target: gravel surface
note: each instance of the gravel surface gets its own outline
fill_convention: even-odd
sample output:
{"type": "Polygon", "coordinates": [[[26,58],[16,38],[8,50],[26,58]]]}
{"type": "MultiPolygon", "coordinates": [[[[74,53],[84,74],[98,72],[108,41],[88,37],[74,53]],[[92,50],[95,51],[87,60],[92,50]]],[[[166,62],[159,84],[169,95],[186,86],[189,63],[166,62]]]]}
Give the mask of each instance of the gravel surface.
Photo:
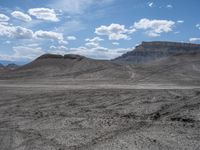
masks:
{"type": "Polygon", "coordinates": [[[159,85],[155,89],[141,88],[123,88],[112,85],[105,89],[101,87],[95,88],[84,88],[84,85],[79,85],[79,88],[69,88],[71,85],[62,86],[44,85],[39,86],[39,84],[35,87],[31,84],[25,86],[21,86],[6,84],[10,86],[0,84],[0,149],[3,150],[91,150],[155,150],[160,149],[164,150],[171,149],[177,150],[182,149],[196,150],[200,149],[200,90],[191,88],[162,88],[158,89],[159,85]]]}

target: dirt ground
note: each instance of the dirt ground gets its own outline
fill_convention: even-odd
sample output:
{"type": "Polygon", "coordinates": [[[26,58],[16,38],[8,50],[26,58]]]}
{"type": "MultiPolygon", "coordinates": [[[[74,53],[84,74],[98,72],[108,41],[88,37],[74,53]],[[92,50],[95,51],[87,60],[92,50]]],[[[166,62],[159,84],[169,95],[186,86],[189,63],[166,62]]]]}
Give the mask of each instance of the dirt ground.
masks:
{"type": "Polygon", "coordinates": [[[162,150],[187,150],[200,150],[200,88],[192,86],[184,86],[186,87],[167,85],[120,85],[122,86],[101,84],[100,86],[90,85],[79,85],[75,86],[69,85],[60,85],[52,84],[48,85],[42,84],[7,84],[1,82],[0,87],[0,149],[3,150],[162,150]]]}

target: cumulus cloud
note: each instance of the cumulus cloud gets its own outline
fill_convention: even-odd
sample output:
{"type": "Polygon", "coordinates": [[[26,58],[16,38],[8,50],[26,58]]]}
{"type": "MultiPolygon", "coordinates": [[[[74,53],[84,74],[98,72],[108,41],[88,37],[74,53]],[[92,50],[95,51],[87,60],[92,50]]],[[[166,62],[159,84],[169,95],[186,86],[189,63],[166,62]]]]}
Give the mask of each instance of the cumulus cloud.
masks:
{"type": "Polygon", "coordinates": [[[161,35],[161,33],[167,33],[173,31],[173,28],[175,24],[175,22],[170,20],[151,20],[144,18],[143,19],[139,20],[141,21],[135,22],[133,27],[137,29],[140,29],[147,30],[146,32],[148,36],[153,37],[157,37],[161,35]]]}
{"type": "Polygon", "coordinates": [[[197,27],[200,31],[200,24],[196,24],[196,29],[197,27]]]}
{"type": "Polygon", "coordinates": [[[45,21],[49,21],[58,22],[59,20],[57,17],[56,13],[54,9],[44,8],[31,8],[33,9],[29,9],[28,12],[30,15],[34,16],[38,19],[45,20],[45,21]]]}
{"type": "Polygon", "coordinates": [[[60,46],[56,46],[52,45],[51,47],[50,45],[50,50],[47,52],[54,54],[59,54],[63,55],[67,53],[69,49],[69,48],[66,47],[62,45],[60,46]]]}
{"type": "Polygon", "coordinates": [[[25,22],[29,22],[32,21],[31,17],[28,15],[22,12],[18,11],[15,11],[11,13],[12,16],[17,19],[21,20],[25,22]]]}
{"type": "Polygon", "coordinates": [[[59,40],[58,43],[60,44],[64,44],[65,45],[69,44],[69,42],[64,40],[59,40]]]}
{"type": "Polygon", "coordinates": [[[99,47],[99,43],[87,42],[89,43],[85,43],[85,46],[90,47],[99,47]]]}
{"type": "Polygon", "coordinates": [[[105,40],[101,39],[103,38],[97,37],[95,37],[91,39],[88,38],[84,40],[88,42],[93,42],[98,43],[105,40]]]}
{"type": "Polygon", "coordinates": [[[41,47],[37,47],[21,46],[15,46],[11,49],[13,50],[13,54],[12,55],[4,54],[0,54],[0,59],[3,60],[7,60],[11,61],[18,60],[31,60],[36,58],[41,55],[45,53],[45,52],[41,47]]]}
{"type": "Polygon", "coordinates": [[[152,2],[151,1],[148,5],[149,7],[153,7],[154,3],[152,2]]]}
{"type": "Polygon", "coordinates": [[[0,22],[5,22],[9,21],[10,18],[7,16],[3,14],[0,14],[0,22]]]}
{"type": "Polygon", "coordinates": [[[128,40],[131,38],[127,35],[132,33],[135,32],[135,29],[126,29],[124,25],[116,24],[112,24],[108,26],[104,26],[104,25],[99,27],[95,29],[95,33],[98,35],[104,35],[108,36],[109,40],[118,40],[125,39],[123,40],[128,40]]]}
{"type": "Polygon", "coordinates": [[[62,45],[60,46],[56,46],[52,45],[51,47],[50,45],[50,49],[65,50],[69,49],[67,47],[62,45]]]}
{"type": "Polygon", "coordinates": [[[34,34],[32,30],[18,26],[9,26],[0,24],[0,36],[11,38],[24,39],[28,39],[33,38],[33,34],[34,34]]]}
{"type": "Polygon", "coordinates": [[[12,26],[8,25],[0,24],[0,36],[3,37],[19,39],[49,39],[54,40],[59,42],[59,44],[68,44],[68,42],[64,40],[63,34],[51,31],[47,31],[39,30],[35,32],[32,31],[32,30],[19,26],[12,26]]]}
{"type": "Polygon", "coordinates": [[[88,43],[84,44],[88,47],[99,47],[99,43],[102,41],[105,41],[99,37],[95,37],[91,39],[88,38],[84,40],[88,43]]]}
{"type": "Polygon", "coordinates": [[[86,56],[87,57],[99,59],[112,59],[122,55],[124,53],[132,50],[134,48],[120,48],[110,49],[105,47],[99,46],[97,47],[92,47],[90,48],[86,47],[70,48],[67,53],[77,54],[86,56]]]}
{"type": "Polygon", "coordinates": [[[184,21],[182,20],[178,20],[177,23],[184,23],[184,21]]]}
{"type": "Polygon", "coordinates": [[[190,38],[189,41],[191,42],[195,42],[200,41],[200,38],[190,38]]]}
{"type": "Polygon", "coordinates": [[[19,46],[15,46],[17,47],[13,47],[13,50],[15,53],[13,57],[16,58],[32,59],[33,59],[45,53],[42,49],[41,47],[35,47],[19,46]]]}
{"type": "Polygon", "coordinates": [[[118,42],[114,42],[111,44],[118,46],[120,44],[118,42]]]}
{"type": "Polygon", "coordinates": [[[74,36],[69,36],[68,35],[67,40],[75,40],[78,39],[74,36]]]}
{"type": "Polygon", "coordinates": [[[68,48],[64,46],[50,46],[50,50],[48,51],[49,53],[58,54],[63,54],[61,55],[68,54],[76,54],[81,55],[92,58],[101,59],[111,59],[115,58],[128,51],[130,51],[134,48],[119,48],[111,49],[104,47],[100,46],[94,47],[84,47],[68,48]]]}
{"type": "Polygon", "coordinates": [[[168,8],[172,8],[174,7],[170,4],[169,4],[165,7],[168,8]]]}
{"type": "Polygon", "coordinates": [[[36,38],[47,39],[51,39],[59,41],[63,41],[64,40],[63,35],[62,33],[59,33],[51,31],[47,31],[39,30],[40,31],[36,31],[34,35],[35,35],[36,38]]]}

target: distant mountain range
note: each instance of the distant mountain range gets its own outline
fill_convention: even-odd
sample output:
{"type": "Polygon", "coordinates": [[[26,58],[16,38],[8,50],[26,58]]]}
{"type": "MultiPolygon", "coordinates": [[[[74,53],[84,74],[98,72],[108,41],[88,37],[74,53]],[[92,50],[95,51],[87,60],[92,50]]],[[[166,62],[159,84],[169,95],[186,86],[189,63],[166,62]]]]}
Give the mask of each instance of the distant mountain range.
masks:
{"type": "Polygon", "coordinates": [[[146,63],[170,56],[179,55],[179,54],[183,54],[200,53],[200,44],[183,43],[171,42],[164,42],[157,41],[153,42],[143,42],[132,51],[128,52],[125,54],[119,57],[114,59],[113,61],[123,63],[135,64],[146,63]]]}
{"type": "Polygon", "coordinates": [[[0,70],[13,70],[18,68],[20,66],[13,63],[5,65],[4,65],[0,63],[0,70]]]}
{"type": "Polygon", "coordinates": [[[5,66],[9,64],[15,64],[20,66],[26,64],[28,62],[18,61],[10,61],[4,60],[0,60],[0,64],[4,65],[5,66]]]}

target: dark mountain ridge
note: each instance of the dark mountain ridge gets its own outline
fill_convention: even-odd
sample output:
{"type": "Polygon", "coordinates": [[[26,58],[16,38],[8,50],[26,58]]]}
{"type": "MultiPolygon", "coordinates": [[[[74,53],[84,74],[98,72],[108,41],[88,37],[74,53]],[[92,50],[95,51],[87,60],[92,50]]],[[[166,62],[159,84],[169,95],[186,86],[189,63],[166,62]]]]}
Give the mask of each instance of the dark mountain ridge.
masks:
{"type": "Polygon", "coordinates": [[[127,68],[122,65],[109,61],[105,60],[97,60],[88,58],[83,56],[71,54],[64,55],[64,56],[60,55],[50,54],[44,54],[36,59],[30,63],[20,67],[12,71],[1,74],[0,78],[5,79],[21,78],[32,79],[52,78],[57,79],[68,79],[72,78],[85,79],[107,79],[124,78],[129,78],[130,74],[127,70],[127,68]]]}
{"type": "Polygon", "coordinates": [[[145,63],[159,59],[165,57],[172,56],[180,54],[187,54],[196,53],[200,53],[200,44],[185,43],[171,42],[156,41],[154,42],[143,42],[132,51],[126,53],[119,57],[114,59],[113,61],[117,62],[126,63],[131,63],[136,64],[141,63],[145,63]]]}

